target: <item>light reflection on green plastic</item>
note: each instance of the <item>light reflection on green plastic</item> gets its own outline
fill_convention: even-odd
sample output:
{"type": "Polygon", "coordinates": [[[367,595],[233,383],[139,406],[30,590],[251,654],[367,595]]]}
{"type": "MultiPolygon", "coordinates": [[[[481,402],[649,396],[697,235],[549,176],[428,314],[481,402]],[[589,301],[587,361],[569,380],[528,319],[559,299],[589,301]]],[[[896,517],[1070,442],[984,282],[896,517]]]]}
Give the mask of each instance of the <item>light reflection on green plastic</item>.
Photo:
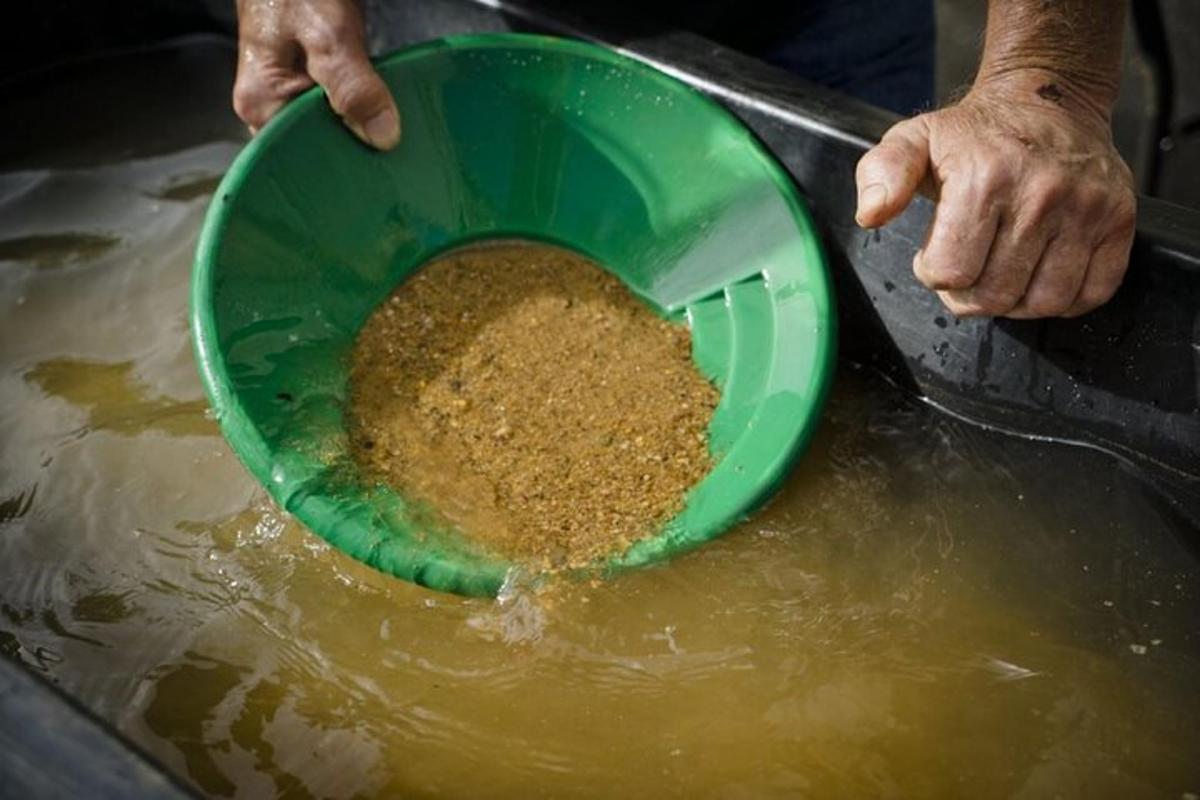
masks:
{"type": "Polygon", "coordinates": [[[226,175],[209,210],[198,248],[192,288],[192,327],[202,376],[223,431],[248,468],[283,506],[336,547],[384,571],[439,590],[478,595],[496,594],[510,566],[429,523],[429,511],[411,507],[392,491],[360,485],[349,463],[343,421],[347,353],[363,320],[406,274],[437,253],[471,240],[512,237],[562,243],[608,266],[657,312],[692,325],[695,362],[723,391],[709,434],[718,463],[660,534],[637,545],[607,566],[617,570],[663,559],[713,538],[769,497],[807,443],[824,399],[833,361],[834,320],[827,268],[809,216],[788,176],[739,122],[714,102],[649,67],[590,44],[545,37],[497,34],[443,39],[395,54],[378,65],[402,112],[405,140],[391,153],[377,153],[352,139],[316,89],[295,100],[249,144],[226,175]]]}

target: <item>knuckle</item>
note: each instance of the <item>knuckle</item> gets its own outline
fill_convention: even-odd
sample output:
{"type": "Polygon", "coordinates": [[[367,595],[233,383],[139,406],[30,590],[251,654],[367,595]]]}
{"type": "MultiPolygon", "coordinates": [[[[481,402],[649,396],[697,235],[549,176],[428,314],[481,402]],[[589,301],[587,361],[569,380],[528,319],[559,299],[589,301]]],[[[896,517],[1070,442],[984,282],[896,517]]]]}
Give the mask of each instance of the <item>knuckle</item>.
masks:
{"type": "Polygon", "coordinates": [[[912,260],[912,271],[914,275],[921,283],[926,285],[925,277],[924,257],[923,252],[919,251],[914,256],[912,260]]]}
{"type": "Polygon", "coordinates": [[[369,115],[382,107],[384,101],[375,90],[376,86],[372,74],[366,69],[356,69],[351,65],[345,65],[338,73],[337,79],[327,88],[331,103],[337,112],[345,116],[355,117],[369,115]]]}
{"type": "Polygon", "coordinates": [[[916,278],[926,287],[933,290],[947,290],[967,288],[969,282],[963,283],[959,278],[960,270],[949,267],[934,255],[922,251],[913,258],[913,271],[916,278]]]}
{"type": "Polygon", "coordinates": [[[939,250],[931,248],[918,253],[913,259],[913,271],[918,280],[929,289],[938,290],[960,290],[970,288],[976,281],[978,270],[973,270],[970,264],[958,259],[950,259],[938,254],[939,250]]]}
{"type": "Polygon", "coordinates": [[[236,115],[247,125],[258,127],[265,123],[263,111],[263,91],[250,80],[244,80],[240,74],[235,83],[232,95],[232,104],[236,115]]]}
{"type": "Polygon", "coordinates": [[[976,315],[980,313],[973,304],[966,298],[962,292],[954,291],[939,291],[938,296],[945,307],[953,314],[957,317],[966,317],[976,315]]]}
{"type": "Polygon", "coordinates": [[[1075,302],[1082,289],[1078,280],[1080,269],[1086,269],[1086,261],[1077,269],[1063,270],[1060,274],[1044,275],[1038,278],[1019,304],[1033,315],[1041,317],[1058,316],[1064,314],[1075,302]]]}
{"type": "Polygon", "coordinates": [[[906,119],[892,125],[884,134],[880,141],[880,144],[899,144],[907,142],[914,129],[914,126],[918,124],[916,119],[906,119]]]}
{"type": "Polygon", "coordinates": [[[299,37],[308,55],[313,58],[327,58],[335,56],[338,52],[344,48],[348,31],[344,24],[318,17],[305,26],[299,37]]]}
{"type": "Polygon", "coordinates": [[[1106,304],[1116,294],[1117,284],[1107,284],[1092,286],[1084,286],[1072,307],[1072,312],[1085,313],[1106,304]]]}
{"type": "Polygon", "coordinates": [[[1006,288],[982,288],[972,292],[973,303],[979,308],[981,313],[994,316],[1003,314],[1011,310],[1017,305],[1019,298],[1016,292],[1006,288]]]}
{"type": "Polygon", "coordinates": [[[307,77],[277,70],[246,69],[239,71],[232,91],[232,102],[235,114],[247,124],[256,128],[265,125],[283,104],[312,83],[307,77]]]}
{"type": "Polygon", "coordinates": [[[1032,147],[1031,139],[1027,136],[1009,134],[996,140],[996,146],[1007,160],[1014,164],[1023,166],[1031,159],[1032,147]]]}
{"type": "Polygon", "coordinates": [[[876,145],[862,156],[857,163],[855,172],[856,178],[856,182],[861,186],[867,178],[871,176],[877,168],[876,164],[879,160],[879,148],[883,145],[876,145]]]}
{"type": "Polygon", "coordinates": [[[1136,196],[1131,192],[1125,192],[1117,202],[1113,212],[1114,228],[1120,233],[1132,236],[1136,226],[1137,208],[1136,196]]]}
{"type": "Polygon", "coordinates": [[[1000,312],[993,311],[986,303],[981,302],[976,293],[970,290],[949,290],[939,292],[939,296],[947,309],[957,317],[976,317],[993,316],[1000,312]]]}
{"type": "Polygon", "coordinates": [[[1082,258],[1067,262],[1064,268],[1052,275],[1040,276],[1036,283],[1030,287],[1030,291],[1056,298],[1061,298],[1065,296],[1068,300],[1072,299],[1078,291],[1082,282],[1083,273],[1087,268],[1087,256],[1085,253],[1082,258]]]}
{"type": "Polygon", "coordinates": [[[250,117],[252,110],[252,106],[245,92],[239,90],[235,87],[232,97],[232,104],[236,115],[244,122],[248,124],[254,124],[250,117]]]}
{"type": "Polygon", "coordinates": [[[1134,194],[1123,187],[1117,189],[1101,183],[1090,183],[1082,185],[1075,190],[1070,203],[1072,212],[1071,218],[1081,228],[1085,227],[1105,235],[1132,236],[1136,225],[1136,198],[1134,194]]]}
{"type": "Polygon", "coordinates": [[[1117,291],[1122,284],[1126,275],[1127,263],[1123,262],[1115,265],[1110,265],[1109,269],[1097,268],[1092,270],[1088,280],[1080,292],[1091,298],[1097,298],[1100,303],[1107,302],[1117,291]]]}
{"type": "Polygon", "coordinates": [[[1004,314],[1016,306],[1020,298],[1019,292],[1007,287],[982,284],[967,289],[949,290],[940,293],[947,306],[959,316],[996,316],[1004,314]]]}
{"type": "Polygon", "coordinates": [[[975,275],[963,267],[955,265],[950,267],[944,267],[940,269],[926,274],[926,278],[923,282],[930,288],[941,290],[958,290],[970,288],[974,282],[975,275]]]}
{"type": "Polygon", "coordinates": [[[985,194],[994,195],[1007,191],[1013,185],[1013,178],[1011,170],[1003,158],[994,155],[981,159],[975,167],[977,185],[985,194]]]}
{"type": "Polygon", "coordinates": [[[1059,316],[1068,310],[1075,299],[1072,295],[1048,291],[1044,292],[1033,292],[1020,304],[1032,315],[1038,317],[1046,317],[1059,316]]]}
{"type": "Polygon", "coordinates": [[[1121,184],[1125,188],[1128,193],[1132,194],[1132,189],[1136,184],[1134,173],[1130,166],[1121,158],[1119,153],[1114,151],[1114,158],[1109,162],[1114,165],[1113,170],[1115,173],[1115,180],[1121,184]]]}
{"type": "Polygon", "coordinates": [[[1084,224],[1091,224],[1096,220],[1102,218],[1103,212],[1107,211],[1114,202],[1113,193],[1108,187],[1094,183],[1083,183],[1076,188],[1071,199],[1071,204],[1074,210],[1084,224]]]}
{"type": "Polygon", "coordinates": [[[957,299],[943,296],[942,301],[943,305],[957,318],[963,318],[979,316],[983,313],[968,303],[963,302],[957,299]]]}
{"type": "Polygon", "coordinates": [[[949,289],[966,289],[971,287],[974,282],[974,275],[961,269],[946,272],[941,275],[938,288],[949,289]]]}
{"type": "Polygon", "coordinates": [[[1071,188],[1071,184],[1067,177],[1057,169],[1053,169],[1031,182],[1028,200],[1036,217],[1043,218],[1049,215],[1062,205],[1067,198],[1071,188]]]}
{"type": "Polygon", "coordinates": [[[874,182],[884,180],[888,175],[904,170],[909,161],[905,147],[897,139],[889,140],[885,139],[866,153],[859,161],[856,168],[856,179],[860,182],[867,180],[874,182]]]}
{"type": "Polygon", "coordinates": [[[1034,251],[1039,252],[1047,240],[1051,237],[1055,224],[1051,217],[1052,207],[1026,203],[1019,207],[1013,218],[1012,227],[1012,237],[1015,247],[1022,252],[1034,251]]]}

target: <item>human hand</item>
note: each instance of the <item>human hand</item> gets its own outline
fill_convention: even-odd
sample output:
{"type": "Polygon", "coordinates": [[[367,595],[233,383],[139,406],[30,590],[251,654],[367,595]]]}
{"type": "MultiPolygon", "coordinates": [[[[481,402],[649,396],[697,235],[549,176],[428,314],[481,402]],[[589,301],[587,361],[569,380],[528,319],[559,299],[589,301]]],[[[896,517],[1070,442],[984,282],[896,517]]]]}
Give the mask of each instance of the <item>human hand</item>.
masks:
{"type": "Polygon", "coordinates": [[[913,260],[914,273],[957,316],[981,315],[1026,318],[1081,316],[1108,301],[1120,285],[1126,270],[1135,227],[1136,201],[1131,173],[1113,146],[1108,114],[1042,70],[1031,70],[977,85],[959,104],[898,123],[857,164],[858,224],[872,229],[900,215],[919,188],[937,200],[926,242],[913,260]]]}
{"type": "Polygon", "coordinates": [[[399,114],[391,94],[368,60],[363,17],[356,0],[238,0],[239,56],[232,101],[237,115],[256,133],[288,100],[317,83],[324,88],[333,109],[361,140],[381,150],[393,148],[401,138],[399,114]]]}

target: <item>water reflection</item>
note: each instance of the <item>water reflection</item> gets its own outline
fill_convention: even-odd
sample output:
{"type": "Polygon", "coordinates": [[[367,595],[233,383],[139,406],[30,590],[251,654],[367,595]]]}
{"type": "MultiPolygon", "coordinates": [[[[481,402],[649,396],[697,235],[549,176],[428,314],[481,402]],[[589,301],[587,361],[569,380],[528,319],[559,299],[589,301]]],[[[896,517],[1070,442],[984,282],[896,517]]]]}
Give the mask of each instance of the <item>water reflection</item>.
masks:
{"type": "Polygon", "coordinates": [[[87,428],[108,430],[125,434],[135,434],[151,429],[178,436],[211,436],[217,433],[217,426],[206,416],[207,404],[203,399],[179,401],[164,397],[147,396],[147,388],[136,379],[133,362],[101,363],[71,359],[51,359],[35,365],[24,377],[36,385],[47,395],[59,398],[87,411],[87,428]]]}
{"type": "Polygon", "coordinates": [[[93,260],[103,255],[118,245],[120,241],[117,237],[91,233],[69,233],[63,234],[30,235],[0,241],[0,261],[26,262],[31,263],[38,269],[55,269],[68,265],[93,260]]]}

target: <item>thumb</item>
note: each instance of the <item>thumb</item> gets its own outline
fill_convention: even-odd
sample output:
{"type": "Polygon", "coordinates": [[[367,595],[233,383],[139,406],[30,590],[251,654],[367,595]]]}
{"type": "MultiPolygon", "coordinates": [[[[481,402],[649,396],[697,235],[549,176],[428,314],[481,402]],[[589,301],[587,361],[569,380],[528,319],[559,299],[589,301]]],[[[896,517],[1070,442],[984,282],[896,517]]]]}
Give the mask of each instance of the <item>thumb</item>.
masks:
{"type": "Polygon", "coordinates": [[[880,143],[866,153],[857,165],[856,178],[858,196],[856,222],[863,228],[880,227],[899,215],[911,201],[926,175],[929,165],[929,130],[924,115],[895,124],[885,135],[880,143]]]}
{"type": "Polygon", "coordinates": [[[394,100],[387,86],[369,61],[363,43],[355,37],[351,37],[340,46],[328,51],[309,53],[308,69],[310,74],[325,90],[332,107],[361,140],[381,150],[392,149],[400,140],[400,119],[394,100]]]}

